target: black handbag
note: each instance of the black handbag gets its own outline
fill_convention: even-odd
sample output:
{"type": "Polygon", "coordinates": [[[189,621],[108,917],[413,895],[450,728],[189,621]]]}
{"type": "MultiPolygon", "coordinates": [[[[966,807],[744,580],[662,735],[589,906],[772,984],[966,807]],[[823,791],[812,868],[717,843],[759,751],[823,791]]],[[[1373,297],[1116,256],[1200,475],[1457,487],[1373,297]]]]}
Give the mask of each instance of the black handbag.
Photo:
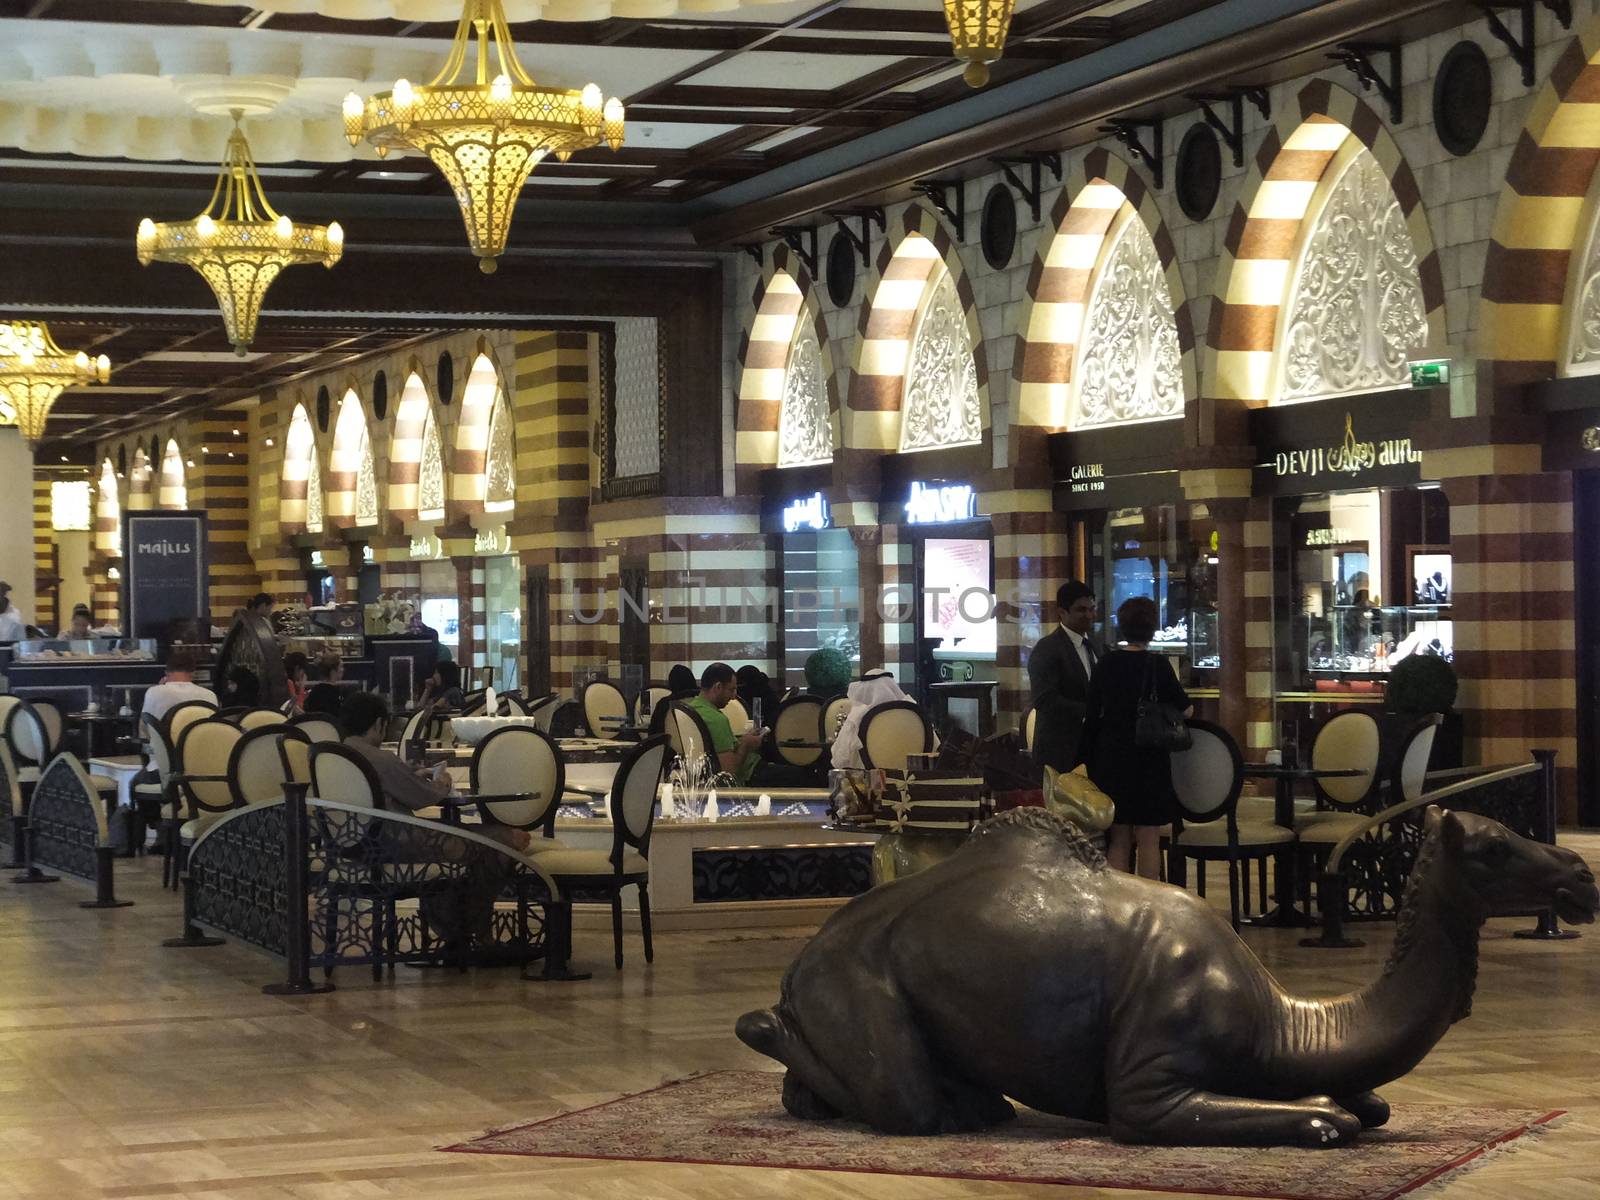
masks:
{"type": "Polygon", "coordinates": [[[1192,746],[1192,737],[1182,712],[1174,706],[1158,699],[1154,659],[1147,659],[1145,666],[1145,685],[1137,707],[1134,742],[1137,748],[1163,751],[1169,753],[1187,750],[1192,746]]]}

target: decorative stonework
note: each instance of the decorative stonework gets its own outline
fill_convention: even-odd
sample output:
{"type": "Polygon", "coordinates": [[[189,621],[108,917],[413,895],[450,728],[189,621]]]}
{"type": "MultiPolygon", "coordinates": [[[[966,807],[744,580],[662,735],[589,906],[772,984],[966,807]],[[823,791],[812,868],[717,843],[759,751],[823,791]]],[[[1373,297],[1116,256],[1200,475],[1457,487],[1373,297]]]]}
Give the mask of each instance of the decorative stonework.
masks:
{"type": "Polygon", "coordinates": [[[1570,327],[1567,335],[1566,374],[1577,375],[1600,373],[1600,207],[1596,207],[1570,310],[1570,327]]]}
{"type": "Polygon", "coordinates": [[[784,387],[780,410],[778,464],[781,468],[831,462],[834,448],[825,377],[820,348],[813,324],[802,313],[790,351],[784,378],[784,387]]]}
{"type": "Polygon", "coordinates": [[[418,514],[425,519],[434,519],[443,515],[445,504],[445,494],[441,437],[435,417],[430,408],[426,416],[422,438],[419,471],[418,514]]]}
{"type": "Polygon", "coordinates": [[[1292,297],[1283,329],[1283,383],[1279,398],[1290,401],[1404,386],[1409,382],[1407,359],[1412,349],[1427,344],[1429,335],[1415,247],[1402,209],[1379,163],[1369,150],[1356,155],[1335,185],[1306,242],[1294,281],[1292,297]]]}
{"type": "Polygon", "coordinates": [[[1074,370],[1074,403],[1071,428],[1119,424],[1182,416],[1184,404],[1183,366],[1174,306],[1156,246],[1146,225],[1126,203],[1122,224],[1105,250],[1087,307],[1080,359],[1074,370]]]}
{"type": "Polygon", "coordinates": [[[981,439],[981,415],[976,369],[963,308],[952,274],[941,266],[924,306],[913,337],[905,375],[905,397],[900,446],[901,452],[978,443],[981,439]]]}
{"type": "Polygon", "coordinates": [[[497,399],[491,416],[486,463],[486,508],[493,510],[512,507],[515,499],[515,455],[513,422],[503,396],[497,399]]]}
{"type": "Polygon", "coordinates": [[[652,318],[627,318],[616,321],[615,344],[615,421],[613,431],[613,477],[619,479],[653,475],[660,471],[660,411],[661,393],[656,321],[652,318]]]}
{"type": "Polygon", "coordinates": [[[357,525],[372,525],[378,522],[378,500],[374,456],[370,436],[363,430],[356,481],[355,502],[355,520],[357,525]]]}
{"type": "Polygon", "coordinates": [[[311,533],[321,533],[324,527],[323,494],[320,466],[314,455],[310,462],[307,483],[305,529],[311,533]]]}

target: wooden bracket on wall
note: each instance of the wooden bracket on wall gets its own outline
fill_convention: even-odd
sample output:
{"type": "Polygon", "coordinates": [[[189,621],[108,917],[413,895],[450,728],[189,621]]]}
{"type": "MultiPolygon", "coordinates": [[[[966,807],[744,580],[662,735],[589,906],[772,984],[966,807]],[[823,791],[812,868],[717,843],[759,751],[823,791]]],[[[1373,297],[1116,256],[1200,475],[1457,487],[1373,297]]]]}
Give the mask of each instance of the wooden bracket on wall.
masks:
{"type": "Polygon", "coordinates": [[[1243,111],[1244,97],[1241,91],[1224,95],[1212,94],[1188,94],[1186,98],[1197,105],[1206,123],[1217,132],[1231,152],[1233,164],[1236,168],[1244,165],[1244,118],[1243,111]],[[1228,105],[1229,121],[1218,115],[1214,105],[1228,105]]]}
{"type": "Polygon", "coordinates": [[[1156,190],[1164,188],[1164,123],[1161,117],[1149,120],[1117,119],[1099,127],[1099,132],[1111,135],[1128,148],[1129,152],[1151,172],[1156,190]],[[1146,129],[1151,130],[1151,139],[1148,146],[1139,133],[1146,129]]]}
{"type": "Polygon", "coordinates": [[[1375,89],[1387,104],[1391,121],[1397,126],[1403,122],[1403,98],[1401,78],[1401,47],[1399,43],[1366,43],[1348,42],[1339,44],[1336,50],[1328,54],[1328,58],[1345,66],[1355,75],[1364,91],[1375,89]],[[1381,72],[1376,64],[1380,56],[1387,57],[1387,72],[1381,72]]]}
{"type": "Polygon", "coordinates": [[[812,278],[817,278],[818,262],[818,230],[814,227],[786,226],[776,226],[770,232],[781,238],[784,242],[801,261],[812,278]]]}
{"type": "Polygon", "coordinates": [[[1043,152],[1017,156],[1003,157],[991,157],[990,161],[999,166],[1007,183],[1027,201],[1034,223],[1041,221],[1043,188],[1042,171],[1047,166],[1058,183],[1062,181],[1062,165],[1059,153],[1043,152]],[[1029,183],[1025,184],[1013,168],[1025,165],[1030,170],[1029,183]]]}
{"type": "Polygon", "coordinates": [[[752,258],[758,267],[764,266],[764,251],[763,246],[759,243],[753,243],[742,246],[744,250],[752,258]]]}
{"type": "Polygon", "coordinates": [[[870,207],[831,211],[827,214],[834,219],[839,229],[859,254],[863,268],[870,268],[871,225],[876,225],[880,233],[886,233],[886,213],[884,207],[870,207]],[[859,235],[848,223],[852,219],[857,219],[861,222],[859,235]]]}
{"type": "Polygon", "coordinates": [[[958,242],[965,243],[965,194],[964,181],[957,179],[928,179],[913,182],[911,186],[913,191],[923,196],[954,226],[958,242]],[[953,203],[949,197],[953,191],[953,203]]]}
{"type": "MultiPolygon", "coordinates": [[[[1532,88],[1536,79],[1537,45],[1535,31],[1535,0],[1520,0],[1520,3],[1480,3],[1479,7],[1485,18],[1490,34],[1505,45],[1521,69],[1521,78],[1524,86],[1532,88]],[[1520,38],[1502,19],[1500,13],[1508,10],[1516,12],[1520,15],[1520,38]]],[[[1553,13],[1565,28],[1570,28],[1571,8],[1569,0],[1542,0],[1543,5],[1553,13]]]]}

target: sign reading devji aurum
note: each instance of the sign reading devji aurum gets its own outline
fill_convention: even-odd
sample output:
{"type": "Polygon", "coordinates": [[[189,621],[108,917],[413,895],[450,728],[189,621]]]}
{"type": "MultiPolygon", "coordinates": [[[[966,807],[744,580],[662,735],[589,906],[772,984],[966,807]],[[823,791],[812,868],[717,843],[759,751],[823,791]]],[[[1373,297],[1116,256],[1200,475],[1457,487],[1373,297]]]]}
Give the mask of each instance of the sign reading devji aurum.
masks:
{"type": "Polygon", "coordinates": [[[1256,471],[1256,492],[1285,494],[1377,486],[1402,486],[1420,481],[1421,453],[1413,446],[1409,425],[1426,414],[1413,411],[1408,415],[1373,411],[1370,403],[1359,407],[1340,405],[1331,410],[1311,404],[1261,411],[1251,416],[1260,465],[1256,471]],[[1334,424],[1342,418],[1342,437],[1334,424]]]}

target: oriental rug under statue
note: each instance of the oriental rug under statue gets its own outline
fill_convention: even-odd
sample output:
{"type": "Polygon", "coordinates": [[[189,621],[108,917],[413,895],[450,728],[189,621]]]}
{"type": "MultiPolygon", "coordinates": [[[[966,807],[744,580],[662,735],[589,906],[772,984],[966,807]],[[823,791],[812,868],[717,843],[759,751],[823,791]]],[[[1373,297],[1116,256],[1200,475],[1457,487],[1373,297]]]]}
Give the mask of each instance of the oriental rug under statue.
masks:
{"type": "Polygon", "coordinates": [[[683,1080],[575,1112],[489,1134],[449,1149],[457,1152],[778,1168],[1099,1187],[1289,1200],[1387,1200],[1407,1194],[1545,1127],[1560,1112],[1399,1104],[1386,1127],[1371,1131],[1336,1155],[1285,1146],[1250,1149],[1136,1146],[1115,1142],[1102,1127],[1020,1110],[1017,1120],[987,1130],[930,1137],[886,1137],[850,1121],[802,1121],[784,1112],[779,1072],[722,1071],[683,1080]]]}

